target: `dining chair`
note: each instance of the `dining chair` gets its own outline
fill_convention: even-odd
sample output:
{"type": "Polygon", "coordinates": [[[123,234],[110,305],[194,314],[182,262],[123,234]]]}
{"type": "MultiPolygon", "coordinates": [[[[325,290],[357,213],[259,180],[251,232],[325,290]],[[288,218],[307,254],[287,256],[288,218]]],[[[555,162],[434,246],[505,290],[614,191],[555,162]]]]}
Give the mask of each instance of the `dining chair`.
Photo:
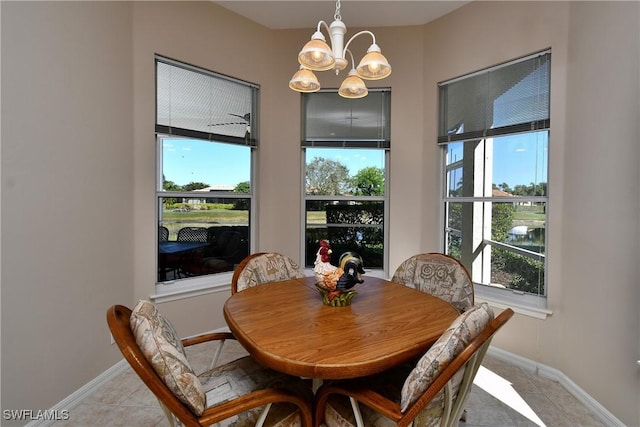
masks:
{"type": "Polygon", "coordinates": [[[178,230],[177,241],[200,242],[207,242],[208,232],[206,228],[202,227],[184,227],[178,230]]]}
{"type": "Polygon", "coordinates": [[[159,230],[158,228],[159,233],[158,237],[158,241],[162,242],[163,241],[168,241],[169,239],[169,231],[167,227],[163,226],[159,226],[159,230]]]}
{"type": "MultiPolygon", "coordinates": [[[[190,277],[205,274],[200,267],[205,256],[205,253],[208,247],[207,245],[200,248],[187,251],[181,253],[179,262],[180,266],[178,274],[180,276],[190,277]]],[[[181,242],[186,242],[209,243],[209,233],[207,228],[203,227],[191,227],[189,226],[178,229],[176,241],[181,242]]]]}
{"type": "Polygon", "coordinates": [[[183,347],[224,339],[233,339],[233,335],[227,332],[211,333],[181,340],[170,322],[159,312],[152,302],[141,300],[133,310],[121,305],[114,305],[107,310],[107,321],[113,337],[125,358],[135,372],[157,398],[171,426],[177,422],[185,426],[212,425],[224,420],[224,426],[311,426],[312,420],[311,408],[313,396],[309,382],[263,367],[249,356],[212,368],[198,375],[192,370],[183,347]]]}
{"type": "Polygon", "coordinates": [[[219,236],[216,242],[215,249],[212,253],[208,254],[212,259],[220,260],[226,263],[228,267],[225,271],[231,271],[233,266],[237,264],[248,255],[249,242],[240,231],[226,230],[219,236]]]}
{"type": "Polygon", "coordinates": [[[469,272],[457,259],[442,253],[421,253],[404,260],[395,271],[391,280],[394,282],[406,285],[440,298],[452,304],[460,312],[464,312],[474,305],[474,293],[473,284],[469,272]]]}
{"type": "MultiPolygon", "coordinates": [[[[158,282],[165,281],[167,278],[172,279],[181,278],[181,273],[182,258],[180,255],[170,254],[159,254],[158,259],[158,282]]],[[[158,231],[158,243],[160,247],[161,242],[168,242],[170,234],[169,229],[165,226],[159,226],[158,231]]]]}
{"type": "Polygon", "coordinates": [[[237,266],[232,277],[231,286],[231,290],[232,294],[257,285],[277,281],[296,278],[302,278],[306,277],[304,273],[292,259],[279,253],[271,252],[262,252],[252,254],[244,258],[237,266]]]}
{"type": "Polygon", "coordinates": [[[458,425],[475,376],[494,335],[513,316],[513,311],[508,308],[495,317],[487,303],[482,303],[471,308],[457,318],[429,350],[414,364],[407,363],[380,374],[357,379],[327,382],[317,391],[314,406],[314,425],[319,427],[323,422],[329,427],[364,426],[368,427],[403,426],[424,427],[428,426],[449,427],[458,425]]]}
{"type": "Polygon", "coordinates": [[[185,259],[182,268],[185,275],[192,276],[232,271],[235,264],[239,263],[248,253],[248,241],[242,238],[242,233],[234,231],[224,231],[217,240],[201,250],[191,251],[185,259]]]}

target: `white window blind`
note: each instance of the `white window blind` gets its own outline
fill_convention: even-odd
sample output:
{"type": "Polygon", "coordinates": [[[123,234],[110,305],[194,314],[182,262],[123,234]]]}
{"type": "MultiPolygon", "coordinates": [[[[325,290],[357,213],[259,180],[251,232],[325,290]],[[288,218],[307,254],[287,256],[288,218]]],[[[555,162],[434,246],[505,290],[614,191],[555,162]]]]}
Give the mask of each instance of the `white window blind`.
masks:
{"type": "Polygon", "coordinates": [[[156,55],[156,132],[160,134],[255,146],[257,131],[256,115],[258,86],[192,66],[185,65],[156,55]]]}
{"type": "Polygon", "coordinates": [[[303,127],[302,146],[311,147],[377,148],[390,148],[390,89],[370,89],[367,97],[356,99],[346,99],[339,96],[336,91],[322,91],[309,94],[303,94],[302,99],[303,127]]]}
{"type": "Polygon", "coordinates": [[[518,61],[484,70],[462,78],[440,83],[439,88],[440,121],[438,139],[439,144],[450,142],[545,129],[549,129],[549,99],[551,51],[545,51],[524,58],[518,61]]]}

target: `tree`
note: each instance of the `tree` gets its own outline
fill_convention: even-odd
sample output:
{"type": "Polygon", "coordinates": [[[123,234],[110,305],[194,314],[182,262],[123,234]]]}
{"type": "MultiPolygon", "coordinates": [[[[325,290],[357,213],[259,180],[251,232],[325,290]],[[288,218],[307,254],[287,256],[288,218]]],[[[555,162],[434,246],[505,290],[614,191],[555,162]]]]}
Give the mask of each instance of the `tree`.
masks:
{"type": "Polygon", "coordinates": [[[515,208],[513,204],[507,203],[492,203],[492,240],[503,242],[508,238],[508,232],[513,226],[513,220],[515,212],[515,208]]]}
{"type": "MultiPolygon", "coordinates": [[[[233,190],[234,193],[250,194],[250,181],[245,181],[237,184],[233,190]]],[[[238,210],[249,210],[249,204],[247,199],[234,199],[233,205],[233,209],[238,210]]]]}
{"type": "MultiPolygon", "coordinates": [[[[180,186],[171,181],[166,180],[164,175],[164,173],[162,178],[163,180],[163,190],[166,191],[176,191],[176,192],[181,190],[180,186]]],[[[167,209],[171,208],[176,202],[176,198],[163,198],[163,202],[162,202],[167,209]]]]}
{"type": "Polygon", "coordinates": [[[547,184],[546,182],[542,182],[538,184],[537,185],[532,183],[533,187],[533,192],[532,190],[533,195],[538,196],[546,196],[547,194],[547,184]]]}
{"type": "Polygon", "coordinates": [[[502,182],[504,183],[497,185],[497,187],[496,187],[494,183],[494,186],[502,191],[512,194],[513,191],[506,182],[502,182]]]}
{"type": "Polygon", "coordinates": [[[180,191],[181,187],[173,182],[174,181],[166,180],[163,173],[163,190],[168,191],[180,191]]]}
{"type": "Polygon", "coordinates": [[[192,191],[209,187],[209,185],[205,183],[199,182],[190,182],[182,187],[183,192],[184,191],[192,191]]]}
{"type": "Polygon", "coordinates": [[[249,181],[245,181],[237,184],[233,190],[233,192],[238,193],[249,194],[250,192],[250,183],[249,181]]]}
{"type": "Polygon", "coordinates": [[[345,193],[349,187],[350,181],[348,168],[340,162],[320,157],[315,157],[308,165],[306,171],[306,189],[309,194],[320,195],[341,195],[345,193]]]}
{"type": "Polygon", "coordinates": [[[358,171],[352,180],[352,185],[354,189],[354,194],[361,196],[373,196],[384,195],[385,189],[385,178],[383,169],[371,166],[372,167],[366,167],[358,171]]]}

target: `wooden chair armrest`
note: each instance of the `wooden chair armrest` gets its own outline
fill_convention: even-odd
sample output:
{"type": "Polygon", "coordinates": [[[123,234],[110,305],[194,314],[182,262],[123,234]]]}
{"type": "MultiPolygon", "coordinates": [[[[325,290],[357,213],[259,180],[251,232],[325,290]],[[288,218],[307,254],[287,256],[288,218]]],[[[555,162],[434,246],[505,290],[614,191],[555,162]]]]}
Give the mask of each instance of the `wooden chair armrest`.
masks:
{"type": "Polygon", "coordinates": [[[214,332],[212,333],[208,333],[188,338],[183,339],[182,342],[183,346],[189,346],[206,342],[211,341],[218,340],[235,339],[234,335],[229,332],[214,332]]]}
{"type": "Polygon", "coordinates": [[[303,427],[311,427],[312,423],[312,415],[308,401],[303,397],[286,390],[271,388],[252,392],[211,408],[207,408],[198,420],[204,425],[209,425],[220,421],[242,412],[270,403],[287,402],[294,404],[300,409],[302,424],[303,427]]]}
{"type": "Polygon", "coordinates": [[[345,384],[337,382],[335,383],[326,383],[318,389],[314,403],[315,425],[320,425],[324,417],[324,410],[328,399],[331,394],[338,394],[352,398],[361,403],[371,408],[397,423],[403,416],[400,410],[400,405],[390,400],[378,393],[370,389],[355,383],[351,383],[345,384]]]}

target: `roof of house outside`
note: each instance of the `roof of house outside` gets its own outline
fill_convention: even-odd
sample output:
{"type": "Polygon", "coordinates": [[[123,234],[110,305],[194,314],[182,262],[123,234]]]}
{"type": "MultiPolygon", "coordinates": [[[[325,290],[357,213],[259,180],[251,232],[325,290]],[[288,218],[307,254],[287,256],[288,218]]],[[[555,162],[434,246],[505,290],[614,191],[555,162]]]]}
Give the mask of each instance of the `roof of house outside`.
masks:
{"type": "Polygon", "coordinates": [[[215,185],[195,190],[193,191],[202,192],[206,192],[225,191],[233,191],[235,187],[236,186],[224,184],[218,184],[220,185],[215,185]]]}

